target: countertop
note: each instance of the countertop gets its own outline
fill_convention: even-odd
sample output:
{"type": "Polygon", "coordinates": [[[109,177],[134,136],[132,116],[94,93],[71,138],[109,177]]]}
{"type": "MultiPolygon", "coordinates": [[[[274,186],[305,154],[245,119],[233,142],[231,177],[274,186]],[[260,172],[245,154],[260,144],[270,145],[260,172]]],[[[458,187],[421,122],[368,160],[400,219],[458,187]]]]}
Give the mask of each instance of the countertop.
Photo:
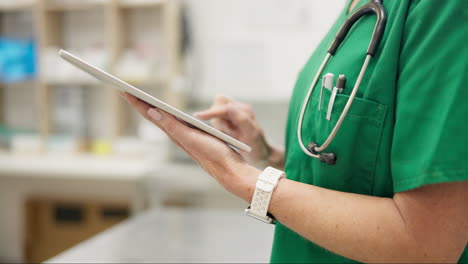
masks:
{"type": "Polygon", "coordinates": [[[274,225],[267,225],[244,215],[243,211],[240,207],[239,210],[197,209],[159,209],[150,211],[130,219],[106,231],[51,259],[45,263],[115,263],[156,262],[175,263],[192,262],[203,263],[210,262],[214,263],[227,262],[233,263],[246,262],[260,262],[264,263],[269,261],[274,229],[274,225]]]}

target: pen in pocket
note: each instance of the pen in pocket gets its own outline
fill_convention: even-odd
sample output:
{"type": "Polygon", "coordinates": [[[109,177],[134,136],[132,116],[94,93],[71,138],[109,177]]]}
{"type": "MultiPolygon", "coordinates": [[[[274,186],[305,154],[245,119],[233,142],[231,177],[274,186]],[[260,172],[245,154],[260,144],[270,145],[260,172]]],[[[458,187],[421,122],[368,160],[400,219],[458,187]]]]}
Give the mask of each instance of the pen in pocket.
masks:
{"type": "Polygon", "coordinates": [[[331,119],[331,117],[334,105],[338,91],[340,93],[342,93],[346,85],[346,79],[345,75],[340,75],[337,81],[335,86],[332,91],[332,93],[329,101],[327,113],[326,118],[329,122],[331,119]]]}
{"type": "Polygon", "coordinates": [[[330,73],[328,73],[322,77],[322,84],[320,93],[320,97],[319,102],[318,109],[320,112],[322,107],[323,93],[323,89],[325,88],[331,91],[333,86],[334,78],[335,77],[334,74],[330,73]]]}

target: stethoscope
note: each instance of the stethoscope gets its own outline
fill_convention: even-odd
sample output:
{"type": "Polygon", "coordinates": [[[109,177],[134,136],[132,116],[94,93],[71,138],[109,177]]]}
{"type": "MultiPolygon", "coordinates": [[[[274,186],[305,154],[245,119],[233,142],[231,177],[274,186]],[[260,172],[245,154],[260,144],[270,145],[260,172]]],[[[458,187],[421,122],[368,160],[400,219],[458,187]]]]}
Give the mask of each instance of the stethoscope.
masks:
{"type": "Polygon", "coordinates": [[[339,30],[334,40],[328,50],[328,52],[317,73],[310,87],[302,106],[297,129],[297,135],[299,144],[303,152],[309,156],[316,158],[325,163],[332,165],[336,164],[337,156],[333,153],[324,153],[336,136],[352,104],[366,72],[371,59],[374,55],[382,39],[385,30],[387,19],[386,13],[381,0],[370,0],[368,3],[357,10],[346,20],[339,30]],[[342,113],[332,131],[324,143],[320,147],[317,143],[312,142],[305,148],[302,139],[302,124],[309,100],[321,74],[330,59],[334,55],[354,24],[361,18],[368,14],[375,14],[377,19],[370,44],[367,50],[367,55],[364,62],[356,82],[342,113]]]}

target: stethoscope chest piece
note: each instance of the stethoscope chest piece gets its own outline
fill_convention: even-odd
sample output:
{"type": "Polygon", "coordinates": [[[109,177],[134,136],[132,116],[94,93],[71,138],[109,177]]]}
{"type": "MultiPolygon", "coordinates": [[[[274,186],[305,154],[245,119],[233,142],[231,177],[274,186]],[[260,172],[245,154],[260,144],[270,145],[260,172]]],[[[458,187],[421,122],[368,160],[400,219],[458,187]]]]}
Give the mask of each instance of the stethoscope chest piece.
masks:
{"type": "Polygon", "coordinates": [[[318,143],[312,142],[308,144],[308,151],[309,151],[315,155],[318,155],[318,159],[322,162],[324,162],[330,165],[335,165],[337,160],[337,156],[333,153],[320,153],[315,149],[319,147],[318,143]]]}

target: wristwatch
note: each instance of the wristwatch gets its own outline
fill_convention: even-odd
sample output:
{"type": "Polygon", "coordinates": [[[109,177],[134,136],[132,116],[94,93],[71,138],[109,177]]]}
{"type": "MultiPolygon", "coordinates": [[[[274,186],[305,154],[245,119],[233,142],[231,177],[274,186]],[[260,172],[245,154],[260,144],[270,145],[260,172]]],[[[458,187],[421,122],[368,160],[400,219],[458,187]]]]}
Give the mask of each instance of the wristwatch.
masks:
{"type": "Polygon", "coordinates": [[[269,224],[275,224],[276,220],[273,216],[268,213],[268,209],[270,202],[271,197],[274,190],[277,186],[280,179],[286,176],[284,172],[271,167],[267,167],[259,176],[256,184],[256,188],[252,200],[251,205],[245,211],[246,215],[250,216],[256,219],[269,224]]]}

